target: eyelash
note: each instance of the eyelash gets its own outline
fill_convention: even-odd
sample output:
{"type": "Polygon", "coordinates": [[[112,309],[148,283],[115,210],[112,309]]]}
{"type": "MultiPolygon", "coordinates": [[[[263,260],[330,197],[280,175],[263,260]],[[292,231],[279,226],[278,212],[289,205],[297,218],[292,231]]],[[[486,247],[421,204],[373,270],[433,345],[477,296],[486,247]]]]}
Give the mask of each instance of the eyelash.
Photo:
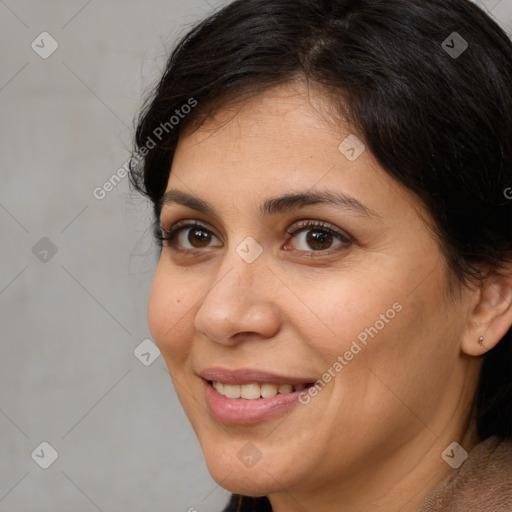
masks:
{"type": "MultiPolygon", "coordinates": [[[[305,220],[307,221],[299,221],[292,229],[285,231],[291,238],[304,231],[311,231],[315,230],[331,235],[339,241],[341,244],[324,250],[312,251],[293,250],[296,252],[304,253],[312,257],[322,256],[339,247],[346,248],[354,241],[349,235],[334,229],[331,225],[321,221],[305,220]]],[[[184,249],[173,245],[176,237],[181,231],[189,229],[199,229],[208,233],[218,238],[207,226],[196,221],[180,221],[173,225],[169,230],[165,230],[161,225],[156,226],[155,235],[158,244],[161,248],[165,242],[174,251],[191,255],[204,251],[204,249],[184,249]]]]}

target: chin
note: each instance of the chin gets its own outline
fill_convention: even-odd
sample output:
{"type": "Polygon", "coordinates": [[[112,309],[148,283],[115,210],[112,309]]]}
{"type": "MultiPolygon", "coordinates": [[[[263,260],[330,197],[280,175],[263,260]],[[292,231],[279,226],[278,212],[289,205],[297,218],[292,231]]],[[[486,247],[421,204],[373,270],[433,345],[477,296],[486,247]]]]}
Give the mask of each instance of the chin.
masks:
{"type": "Polygon", "coordinates": [[[217,484],[231,493],[252,497],[256,497],[267,496],[282,490],[284,486],[279,484],[279,477],[273,478],[263,470],[250,469],[244,472],[232,470],[230,474],[224,467],[222,472],[217,472],[212,471],[208,468],[211,476],[217,484]]]}
{"type": "Polygon", "coordinates": [[[262,455],[260,460],[255,459],[250,460],[251,446],[248,442],[246,452],[242,442],[242,451],[236,442],[223,444],[219,443],[215,446],[203,446],[203,452],[208,471],[218,485],[232,493],[253,497],[265,496],[280,491],[289,485],[290,473],[283,468],[278,468],[262,455]],[[244,455],[247,461],[244,462],[244,455]]]}

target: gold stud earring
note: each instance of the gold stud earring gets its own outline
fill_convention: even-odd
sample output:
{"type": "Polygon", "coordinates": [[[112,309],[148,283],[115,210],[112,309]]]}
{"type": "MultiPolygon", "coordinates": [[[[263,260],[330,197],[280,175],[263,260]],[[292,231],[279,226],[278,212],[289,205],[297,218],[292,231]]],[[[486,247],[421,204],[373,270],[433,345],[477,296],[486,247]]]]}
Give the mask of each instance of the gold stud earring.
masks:
{"type": "Polygon", "coordinates": [[[484,342],[484,337],[482,336],[480,336],[478,341],[479,345],[483,348],[486,348],[486,346],[484,342]]]}

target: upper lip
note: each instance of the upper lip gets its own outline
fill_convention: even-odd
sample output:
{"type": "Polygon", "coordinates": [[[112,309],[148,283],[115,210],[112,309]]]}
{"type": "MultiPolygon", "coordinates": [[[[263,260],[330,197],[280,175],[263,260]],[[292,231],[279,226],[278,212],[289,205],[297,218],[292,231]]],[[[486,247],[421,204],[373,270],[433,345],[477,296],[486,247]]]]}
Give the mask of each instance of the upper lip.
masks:
{"type": "Polygon", "coordinates": [[[282,375],[248,368],[230,369],[216,367],[212,367],[199,372],[199,376],[208,381],[216,381],[227,384],[236,384],[241,385],[255,383],[261,384],[265,383],[282,384],[309,384],[315,382],[316,378],[306,378],[282,375]]]}

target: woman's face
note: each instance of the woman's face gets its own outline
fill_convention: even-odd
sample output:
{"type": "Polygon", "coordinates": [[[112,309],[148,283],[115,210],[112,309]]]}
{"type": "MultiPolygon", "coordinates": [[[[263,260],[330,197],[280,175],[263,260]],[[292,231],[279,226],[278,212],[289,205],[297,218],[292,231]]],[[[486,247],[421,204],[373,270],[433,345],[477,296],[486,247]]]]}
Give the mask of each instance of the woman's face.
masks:
{"type": "Polygon", "coordinates": [[[297,85],[273,89],[233,110],[220,111],[218,119],[181,138],[172,166],[161,221],[164,231],[176,230],[164,244],[153,282],[148,309],[151,332],[164,357],[182,405],[200,441],[210,473],[226,489],[243,494],[260,495],[287,491],[294,497],[335,483],[340,489],[366,478],[392,479],[413,469],[435,444],[440,465],[440,452],[458,436],[468,409],[460,406],[474,389],[467,383],[468,364],[459,347],[469,307],[467,301],[448,299],[445,264],[436,241],[425,221],[428,217],[417,198],[382,170],[368,149],[363,148],[347,126],[336,128],[322,113],[321,97],[297,85]]]}

